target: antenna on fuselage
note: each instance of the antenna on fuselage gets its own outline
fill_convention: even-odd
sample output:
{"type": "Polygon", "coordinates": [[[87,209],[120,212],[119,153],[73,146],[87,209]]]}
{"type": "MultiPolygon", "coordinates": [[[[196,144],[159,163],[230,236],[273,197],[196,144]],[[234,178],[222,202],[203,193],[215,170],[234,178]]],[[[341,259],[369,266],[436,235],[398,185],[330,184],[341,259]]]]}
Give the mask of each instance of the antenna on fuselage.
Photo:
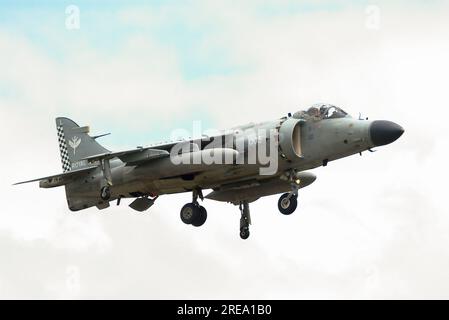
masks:
{"type": "Polygon", "coordinates": [[[359,114],[358,120],[363,120],[368,120],[368,117],[367,117],[364,119],[362,117],[362,115],[360,111],[359,114]]]}

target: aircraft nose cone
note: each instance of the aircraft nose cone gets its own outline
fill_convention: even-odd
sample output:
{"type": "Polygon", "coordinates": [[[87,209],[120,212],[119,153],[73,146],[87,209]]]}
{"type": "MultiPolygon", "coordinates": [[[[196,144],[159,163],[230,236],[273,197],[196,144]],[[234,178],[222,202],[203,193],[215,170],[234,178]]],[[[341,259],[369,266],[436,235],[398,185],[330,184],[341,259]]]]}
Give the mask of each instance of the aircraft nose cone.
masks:
{"type": "Polygon", "coordinates": [[[390,121],[380,120],[376,120],[371,123],[369,131],[370,131],[370,136],[372,141],[375,146],[380,146],[388,144],[393,142],[399,138],[403,134],[404,130],[401,126],[395,123],[390,121]]]}

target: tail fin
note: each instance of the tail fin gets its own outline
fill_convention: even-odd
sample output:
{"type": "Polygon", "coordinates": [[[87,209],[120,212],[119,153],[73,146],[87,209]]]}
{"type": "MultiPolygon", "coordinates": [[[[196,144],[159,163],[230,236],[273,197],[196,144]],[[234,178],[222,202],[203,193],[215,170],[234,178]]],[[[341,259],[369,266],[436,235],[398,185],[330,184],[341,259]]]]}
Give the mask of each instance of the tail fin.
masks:
{"type": "Polygon", "coordinates": [[[72,170],[81,168],[87,166],[87,161],[81,159],[83,159],[90,156],[108,152],[104,147],[97,143],[95,139],[89,136],[89,127],[80,127],[73,121],[67,118],[61,117],[57,117],[56,122],[57,132],[61,158],[63,172],[67,172],[72,170]]]}

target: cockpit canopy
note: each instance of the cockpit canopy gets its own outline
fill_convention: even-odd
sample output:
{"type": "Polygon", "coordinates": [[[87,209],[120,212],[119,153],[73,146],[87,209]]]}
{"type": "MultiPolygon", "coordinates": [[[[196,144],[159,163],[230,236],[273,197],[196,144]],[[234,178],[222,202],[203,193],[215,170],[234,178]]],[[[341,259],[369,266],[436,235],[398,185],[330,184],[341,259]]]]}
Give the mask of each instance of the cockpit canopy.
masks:
{"type": "Polygon", "coordinates": [[[292,116],[295,118],[299,118],[303,119],[308,118],[312,118],[317,120],[326,119],[334,119],[339,118],[350,117],[347,113],[340,108],[330,104],[315,104],[310,107],[307,111],[299,111],[292,116]]]}

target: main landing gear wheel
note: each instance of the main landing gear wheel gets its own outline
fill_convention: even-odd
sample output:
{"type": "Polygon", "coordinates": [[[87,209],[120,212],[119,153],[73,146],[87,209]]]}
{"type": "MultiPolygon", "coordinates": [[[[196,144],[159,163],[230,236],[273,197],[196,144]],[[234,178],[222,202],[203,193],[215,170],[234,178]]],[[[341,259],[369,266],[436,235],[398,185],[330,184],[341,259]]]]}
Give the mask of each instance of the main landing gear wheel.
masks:
{"type": "Polygon", "coordinates": [[[205,208],[198,203],[198,197],[202,200],[204,199],[201,189],[193,189],[192,192],[192,202],[187,204],[182,207],[180,214],[181,219],[185,224],[189,224],[198,227],[202,226],[206,222],[207,218],[207,212],[205,208]]]}
{"type": "Polygon", "coordinates": [[[100,191],[100,195],[101,199],[105,201],[109,200],[111,196],[111,192],[109,186],[106,186],[102,187],[100,191]]]}
{"type": "Polygon", "coordinates": [[[284,193],[279,199],[278,204],[278,208],[281,213],[285,215],[289,215],[291,214],[296,210],[297,206],[297,195],[295,195],[288,193],[284,193]]]}
{"type": "Polygon", "coordinates": [[[199,213],[197,217],[193,220],[192,225],[196,227],[200,227],[201,226],[206,222],[207,218],[207,213],[206,209],[202,206],[199,206],[199,213]]]}
{"type": "Polygon", "coordinates": [[[186,224],[192,225],[196,227],[200,227],[201,226],[206,222],[207,218],[207,212],[205,208],[197,204],[193,203],[189,203],[185,205],[184,205],[180,213],[181,220],[186,224]]]}
{"type": "Polygon", "coordinates": [[[186,224],[192,224],[200,215],[200,210],[198,205],[194,203],[189,203],[185,205],[181,208],[180,214],[181,220],[186,224]]]}

